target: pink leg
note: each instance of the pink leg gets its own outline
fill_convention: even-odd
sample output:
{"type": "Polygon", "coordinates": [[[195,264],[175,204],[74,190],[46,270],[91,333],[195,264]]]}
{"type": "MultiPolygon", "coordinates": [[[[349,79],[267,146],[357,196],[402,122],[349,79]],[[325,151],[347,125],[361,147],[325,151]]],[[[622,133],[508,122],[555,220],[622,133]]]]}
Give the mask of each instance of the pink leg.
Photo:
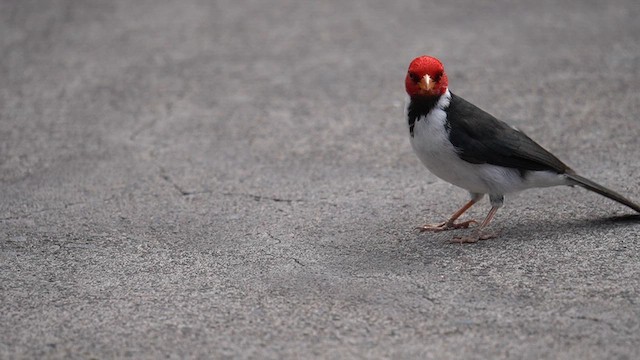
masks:
{"type": "Polygon", "coordinates": [[[454,237],[450,242],[459,243],[474,243],[480,240],[485,240],[494,238],[498,235],[494,234],[482,233],[482,231],[492,220],[499,207],[500,206],[492,206],[492,207],[486,217],[477,229],[473,231],[472,235],[468,236],[458,237],[454,237]]]}
{"type": "Polygon", "coordinates": [[[437,232],[455,229],[463,228],[467,228],[473,223],[478,223],[474,220],[470,220],[456,223],[455,221],[479,200],[478,196],[474,196],[471,200],[454,213],[447,221],[441,223],[435,224],[426,224],[416,228],[421,232],[437,232]]]}

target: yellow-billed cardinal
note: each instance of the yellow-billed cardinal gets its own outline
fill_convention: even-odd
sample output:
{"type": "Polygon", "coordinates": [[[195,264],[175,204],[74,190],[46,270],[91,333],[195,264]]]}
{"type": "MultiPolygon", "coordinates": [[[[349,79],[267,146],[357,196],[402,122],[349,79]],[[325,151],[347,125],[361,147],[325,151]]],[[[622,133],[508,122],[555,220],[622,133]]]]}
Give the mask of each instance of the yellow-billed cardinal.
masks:
{"type": "Polygon", "coordinates": [[[470,236],[453,238],[453,242],[474,242],[496,236],[481,232],[491,221],[496,212],[503,204],[504,194],[515,192],[530,188],[563,185],[578,185],[625,205],[640,213],[640,206],[617,193],[579,175],[565,164],[526,135],[449,91],[447,75],[441,62],[434,57],[420,56],[411,62],[405,80],[406,90],[409,96],[406,109],[411,145],[421,161],[433,174],[446,181],[469,191],[472,198],[444,223],[426,225],[419,227],[420,231],[440,231],[469,227],[474,221],[455,222],[461,215],[485,195],[489,195],[491,208],[487,216],[470,236]]]}

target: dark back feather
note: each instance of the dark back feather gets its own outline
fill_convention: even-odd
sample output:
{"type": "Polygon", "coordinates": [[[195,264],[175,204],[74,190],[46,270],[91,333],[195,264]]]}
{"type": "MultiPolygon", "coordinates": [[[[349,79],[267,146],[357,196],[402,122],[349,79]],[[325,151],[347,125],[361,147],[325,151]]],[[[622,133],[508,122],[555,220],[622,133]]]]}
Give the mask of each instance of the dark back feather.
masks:
{"type": "Polygon", "coordinates": [[[457,149],[461,158],[466,161],[477,164],[486,163],[511,168],[515,168],[521,171],[538,171],[545,170],[560,173],[573,172],[569,167],[526,135],[458,96],[452,94],[451,102],[447,110],[450,129],[450,140],[457,149]]]}

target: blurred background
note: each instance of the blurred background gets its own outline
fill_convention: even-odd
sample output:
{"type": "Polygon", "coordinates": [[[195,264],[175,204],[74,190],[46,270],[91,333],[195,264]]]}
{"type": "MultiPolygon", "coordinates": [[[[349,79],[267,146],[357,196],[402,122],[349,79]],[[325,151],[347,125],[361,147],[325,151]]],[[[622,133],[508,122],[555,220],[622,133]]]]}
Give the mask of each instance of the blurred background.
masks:
{"type": "Polygon", "coordinates": [[[509,201],[497,219],[505,229],[504,239],[471,248],[449,246],[447,235],[419,236],[411,228],[449,215],[468,195],[428,174],[411,150],[403,112],[405,71],[412,58],[427,53],[444,61],[452,91],[523,130],[583,174],[640,200],[638,136],[640,132],[640,1],[388,1],[138,0],[134,1],[2,0],[0,6],[0,357],[209,357],[213,354],[231,357],[430,357],[507,357],[514,353],[537,357],[634,357],[638,351],[638,293],[638,227],[607,223],[602,217],[629,213],[604,199],[570,189],[534,190],[509,201]]]}

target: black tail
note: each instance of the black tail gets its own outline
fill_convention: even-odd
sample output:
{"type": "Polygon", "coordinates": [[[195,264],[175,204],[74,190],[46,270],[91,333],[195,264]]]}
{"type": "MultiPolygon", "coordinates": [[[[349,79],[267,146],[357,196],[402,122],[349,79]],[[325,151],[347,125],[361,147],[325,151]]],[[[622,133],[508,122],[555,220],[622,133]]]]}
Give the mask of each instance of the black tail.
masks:
{"type": "Polygon", "coordinates": [[[640,213],[640,205],[637,204],[628,199],[614,191],[611,190],[588,179],[578,175],[574,174],[566,174],[567,178],[571,179],[573,181],[578,185],[584,188],[599,194],[615,201],[627,206],[636,211],[640,213]]]}

